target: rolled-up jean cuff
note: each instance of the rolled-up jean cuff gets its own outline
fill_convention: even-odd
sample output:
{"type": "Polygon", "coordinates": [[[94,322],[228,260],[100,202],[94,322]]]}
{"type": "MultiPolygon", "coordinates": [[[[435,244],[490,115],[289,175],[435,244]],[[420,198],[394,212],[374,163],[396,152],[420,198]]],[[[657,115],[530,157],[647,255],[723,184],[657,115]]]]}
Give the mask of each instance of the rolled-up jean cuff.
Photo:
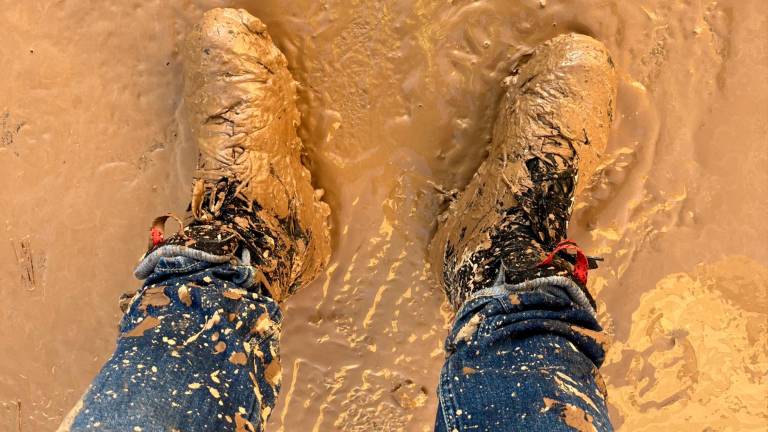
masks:
{"type": "Polygon", "coordinates": [[[592,317],[596,319],[596,312],[586,295],[578,285],[574,281],[567,277],[561,276],[550,276],[530,280],[518,284],[512,285],[504,283],[497,284],[491,287],[480,290],[472,294],[472,295],[459,310],[457,317],[462,316],[466,307],[474,300],[481,297],[492,297],[502,295],[507,295],[511,293],[529,291],[547,287],[556,287],[561,288],[578,307],[587,311],[592,317]]]}
{"type": "Polygon", "coordinates": [[[234,257],[231,255],[216,255],[195,249],[180,245],[165,245],[153,251],[142,258],[134,271],[134,276],[138,279],[143,280],[151,275],[161,258],[165,258],[183,256],[197,260],[206,262],[219,264],[228,262],[234,257]]]}

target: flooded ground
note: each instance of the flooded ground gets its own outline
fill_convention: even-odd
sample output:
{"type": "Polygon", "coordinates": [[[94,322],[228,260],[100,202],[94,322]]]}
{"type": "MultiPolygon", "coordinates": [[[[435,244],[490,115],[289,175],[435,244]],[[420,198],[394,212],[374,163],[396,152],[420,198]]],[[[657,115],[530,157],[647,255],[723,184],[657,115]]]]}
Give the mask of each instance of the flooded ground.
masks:
{"type": "Polygon", "coordinates": [[[182,79],[178,44],[192,22],[211,6],[241,6],[263,19],[286,56],[301,87],[302,131],[314,174],[334,212],[334,253],[325,275],[287,303],[283,340],[284,387],[270,431],[429,431],[434,422],[436,380],[442,360],[442,342],[450,315],[424,261],[440,197],[433,184],[462,188],[482,160],[502,80],[521,50],[558,33],[574,30],[601,38],[612,52],[620,73],[619,108],[608,151],[594,187],[581,197],[571,232],[589,251],[606,257],[605,266],[591,276],[605,322],[615,340],[604,369],[613,421],[619,431],[764,431],[768,425],[768,220],[768,81],[768,7],[763,0],[477,0],[121,1],[3,1],[0,10],[0,290],[0,431],[52,431],[113,349],[119,315],[117,296],[136,287],[130,271],[146,244],[146,231],[153,216],[186,207],[194,153],[178,124],[182,79]]]}

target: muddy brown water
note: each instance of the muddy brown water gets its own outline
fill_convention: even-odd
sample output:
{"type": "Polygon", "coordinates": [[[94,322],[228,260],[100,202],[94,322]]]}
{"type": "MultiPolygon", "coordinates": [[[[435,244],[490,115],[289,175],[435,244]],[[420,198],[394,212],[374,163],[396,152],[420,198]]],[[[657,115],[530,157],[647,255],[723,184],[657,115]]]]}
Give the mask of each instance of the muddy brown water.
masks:
{"type": "Polygon", "coordinates": [[[3,1],[0,7],[0,323],[0,431],[51,431],[81,394],[115,344],[119,294],[137,286],[130,270],[146,244],[146,230],[153,216],[186,207],[194,153],[178,123],[182,78],[178,44],[191,24],[210,6],[243,6],[266,22],[300,83],[301,130],[315,177],[333,210],[334,253],[325,275],[287,302],[283,338],[284,389],[270,422],[275,431],[428,431],[434,422],[436,380],[443,357],[441,345],[450,315],[426,265],[426,248],[440,202],[432,181],[448,189],[464,186],[483,158],[502,79],[521,50],[560,32],[577,31],[601,38],[612,52],[620,74],[617,117],[596,185],[580,198],[571,232],[588,250],[606,257],[605,266],[591,275],[604,322],[615,338],[605,369],[612,419],[620,431],[764,431],[768,425],[768,247],[768,141],[768,24],[764,0],[588,0],[212,1],[30,1],[3,1]]]}

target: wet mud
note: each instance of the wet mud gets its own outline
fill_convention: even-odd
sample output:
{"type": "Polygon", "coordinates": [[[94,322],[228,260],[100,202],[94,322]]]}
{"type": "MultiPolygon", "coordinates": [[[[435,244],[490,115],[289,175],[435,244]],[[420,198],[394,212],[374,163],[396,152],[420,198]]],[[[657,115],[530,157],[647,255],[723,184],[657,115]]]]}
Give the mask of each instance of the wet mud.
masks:
{"type": "MultiPolygon", "coordinates": [[[[215,6],[243,6],[265,23],[296,79],[302,138],[313,178],[331,207],[333,256],[320,278],[286,302],[282,338],[283,390],[269,424],[272,431],[427,431],[434,425],[435,390],[450,311],[427,263],[427,248],[444,192],[465,187],[485,156],[505,76],[521,53],[559,33],[582,32],[605,42],[618,73],[617,109],[605,153],[593,182],[577,202],[569,235],[591,254],[606,258],[589,282],[612,340],[604,372],[612,419],[619,430],[765,430],[766,422],[768,224],[768,183],[766,145],[768,109],[768,47],[765,3],[758,0],[454,1],[299,1],[49,2],[9,2],[0,13],[0,221],[4,233],[0,248],[0,430],[54,431],[114,347],[120,295],[137,288],[131,270],[146,246],[146,228],[155,216],[187,207],[196,154],[181,122],[183,78],[180,43],[205,10],[215,6]]],[[[558,406],[575,426],[581,422],[580,414],[558,406]]]]}

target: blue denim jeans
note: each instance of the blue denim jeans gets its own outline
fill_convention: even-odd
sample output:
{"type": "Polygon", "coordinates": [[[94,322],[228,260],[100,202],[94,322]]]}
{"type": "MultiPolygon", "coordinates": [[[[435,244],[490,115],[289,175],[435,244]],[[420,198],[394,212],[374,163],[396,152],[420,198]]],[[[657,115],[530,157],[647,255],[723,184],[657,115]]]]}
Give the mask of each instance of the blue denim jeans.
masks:
{"type": "Polygon", "coordinates": [[[439,432],[469,431],[476,432],[520,431],[541,432],[572,431],[612,431],[605,401],[605,387],[598,370],[604,358],[605,337],[586,298],[580,298],[578,287],[566,278],[553,277],[526,282],[515,286],[502,284],[477,293],[460,308],[445,345],[447,358],[441,372],[438,388],[439,404],[435,430],[439,432]]]}
{"type": "MultiPolygon", "coordinates": [[[[60,429],[80,431],[263,431],[280,390],[279,339],[282,315],[276,302],[249,289],[253,286],[252,268],[239,262],[212,263],[186,256],[160,257],[144,285],[133,298],[120,326],[117,348],[60,429]]],[[[569,294],[569,287],[543,281],[523,286],[500,285],[476,294],[459,312],[446,343],[447,358],[440,377],[436,431],[612,431],[597,370],[602,360],[601,330],[592,310],[569,294]]]]}
{"type": "Polygon", "coordinates": [[[134,297],[122,321],[116,349],[65,423],[63,430],[134,431],[261,431],[274,405],[280,386],[279,338],[282,317],[278,304],[268,297],[247,290],[253,285],[252,267],[235,263],[211,263],[184,256],[160,258],[144,285],[134,297]]]}

